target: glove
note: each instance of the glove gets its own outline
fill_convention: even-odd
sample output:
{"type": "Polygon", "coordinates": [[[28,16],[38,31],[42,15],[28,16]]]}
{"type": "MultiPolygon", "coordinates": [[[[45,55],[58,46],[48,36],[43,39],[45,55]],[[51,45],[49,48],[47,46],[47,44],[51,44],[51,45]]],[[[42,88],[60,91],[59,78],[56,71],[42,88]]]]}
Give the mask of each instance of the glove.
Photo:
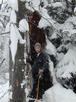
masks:
{"type": "Polygon", "coordinates": [[[42,78],[43,74],[43,69],[39,69],[39,73],[38,73],[40,78],[42,78]]]}

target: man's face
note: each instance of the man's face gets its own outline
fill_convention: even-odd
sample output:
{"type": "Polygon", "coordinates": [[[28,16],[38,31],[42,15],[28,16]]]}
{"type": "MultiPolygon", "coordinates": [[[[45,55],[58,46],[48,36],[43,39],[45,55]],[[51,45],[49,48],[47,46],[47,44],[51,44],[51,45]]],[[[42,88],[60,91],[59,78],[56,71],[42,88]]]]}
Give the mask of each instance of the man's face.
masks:
{"type": "Polygon", "coordinates": [[[35,49],[36,53],[40,53],[41,51],[41,47],[39,46],[35,46],[35,49]]]}

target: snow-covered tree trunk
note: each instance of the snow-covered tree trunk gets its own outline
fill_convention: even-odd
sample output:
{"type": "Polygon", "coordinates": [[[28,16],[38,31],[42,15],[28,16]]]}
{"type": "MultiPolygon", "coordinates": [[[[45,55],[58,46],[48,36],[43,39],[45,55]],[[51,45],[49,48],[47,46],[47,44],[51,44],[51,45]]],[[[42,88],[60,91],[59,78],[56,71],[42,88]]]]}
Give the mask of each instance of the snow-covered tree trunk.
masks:
{"type": "Polygon", "coordinates": [[[13,96],[14,102],[23,102],[25,96],[24,87],[25,86],[21,86],[22,82],[24,78],[24,71],[25,67],[24,60],[24,46],[19,44],[18,45],[18,49],[16,57],[15,69],[14,78],[13,92],[13,96]],[[20,51],[20,49],[21,49],[21,50],[20,51]],[[14,100],[14,98],[15,98],[15,99],[14,100]]]}
{"type": "Polygon", "coordinates": [[[10,100],[13,100],[9,102],[24,102],[25,98],[25,93],[24,88],[25,90],[25,84],[23,84],[23,81],[25,77],[24,76],[25,67],[24,58],[24,45],[19,43],[18,43],[17,54],[16,52],[15,60],[15,64],[11,66],[13,67],[11,71],[12,71],[12,73],[10,72],[12,74],[11,78],[12,90],[12,99],[10,100]]]}
{"type": "MultiPolygon", "coordinates": [[[[12,61],[12,56],[11,55],[13,54],[10,54],[10,84],[12,87],[12,91],[11,89],[12,95],[12,96],[10,100],[10,102],[26,102],[25,89],[25,81],[24,83],[25,79],[25,70],[24,55],[24,45],[25,44],[21,43],[22,39],[26,38],[25,37],[24,32],[23,34],[20,30],[20,34],[17,27],[15,26],[17,25],[12,25],[10,26],[14,28],[12,29],[16,32],[13,32],[12,36],[13,39],[11,45],[12,53],[15,53],[13,52],[16,48],[14,59],[14,61],[12,61]],[[13,35],[14,33],[17,35],[13,35]],[[15,47],[13,45],[14,43],[15,47]],[[12,48],[13,47],[15,48],[12,48]]],[[[19,24],[19,21],[24,18],[23,5],[23,3],[19,0],[18,1],[19,11],[17,13],[17,24],[19,24]]],[[[23,24],[22,27],[24,28],[26,28],[26,26],[23,27],[23,24]]]]}

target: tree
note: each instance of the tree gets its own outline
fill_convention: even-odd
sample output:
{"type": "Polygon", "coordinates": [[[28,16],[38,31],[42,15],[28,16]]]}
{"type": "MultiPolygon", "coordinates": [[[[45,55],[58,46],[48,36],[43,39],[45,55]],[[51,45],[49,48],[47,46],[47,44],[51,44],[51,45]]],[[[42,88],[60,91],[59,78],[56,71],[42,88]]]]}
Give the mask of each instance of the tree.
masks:
{"type": "MultiPolygon", "coordinates": [[[[26,101],[25,98],[26,98],[25,95],[25,84],[23,82],[25,78],[24,73],[25,75],[25,70],[24,55],[24,44],[20,44],[19,41],[17,45],[17,50],[15,58],[15,63],[12,62],[11,53],[10,54],[10,71],[9,69],[10,73],[10,84],[12,87],[12,99],[10,99],[10,102],[25,102],[26,101]]],[[[24,19],[24,13],[26,12],[23,12],[24,3],[19,0],[18,2],[19,4],[19,12],[17,12],[17,24],[19,24],[19,22],[23,17],[24,19]]],[[[21,35],[24,40],[24,34],[21,34],[21,35]]]]}
{"type": "Polygon", "coordinates": [[[75,4],[76,1],[74,0],[71,1],[72,5],[72,14],[74,14],[74,10],[75,6],[76,2],[75,4]]]}

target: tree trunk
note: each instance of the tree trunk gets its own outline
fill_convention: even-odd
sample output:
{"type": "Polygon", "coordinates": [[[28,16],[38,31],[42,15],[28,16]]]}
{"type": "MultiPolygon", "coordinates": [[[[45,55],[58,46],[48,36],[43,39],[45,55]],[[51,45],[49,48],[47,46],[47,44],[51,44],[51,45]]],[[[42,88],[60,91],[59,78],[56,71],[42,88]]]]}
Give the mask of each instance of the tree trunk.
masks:
{"type": "Polygon", "coordinates": [[[12,86],[12,98],[10,102],[25,102],[25,92],[24,88],[25,90],[25,85],[21,85],[23,84],[23,80],[25,79],[24,72],[25,74],[25,69],[24,56],[24,45],[22,45],[18,43],[18,47],[17,52],[15,59],[15,65],[12,65],[13,64],[14,63],[10,64],[13,66],[11,67],[10,72],[10,76],[11,80],[10,78],[10,83],[12,86]]]}
{"type": "Polygon", "coordinates": [[[72,0],[72,14],[74,14],[75,2],[75,0],[72,0]]]}
{"type": "Polygon", "coordinates": [[[25,63],[24,65],[24,46],[20,44],[18,44],[18,49],[16,57],[16,60],[14,68],[14,74],[13,78],[14,76],[13,87],[13,102],[23,102],[25,97],[25,95],[24,88],[26,87],[22,86],[21,85],[24,79],[25,63]]]}
{"type": "MultiPolygon", "coordinates": [[[[18,46],[15,58],[15,63],[14,66],[12,60],[11,56],[11,52],[10,55],[10,67],[9,71],[10,75],[10,86],[12,86],[12,91],[11,89],[12,95],[12,99],[11,97],[10,102],[26,102],[25,97],[26,99],[25,92],[25,85],[23,85],[23,82],[25,78],[24,73],[25,75],[25,70],[24,55],[24,45],[23,45],[19,43],[18,42],[18,46]]],[[[19,0],[18,0],[19,10],[17,13],[17,24],[19,24],[19,22],[23,17],[24,19],[24,14],[23,10],[24,6],[21,6],[26,4],[23,3],[19,0]]],[[[22,34],[22,38],[24,39],[24,34],[22,34]]]]}

